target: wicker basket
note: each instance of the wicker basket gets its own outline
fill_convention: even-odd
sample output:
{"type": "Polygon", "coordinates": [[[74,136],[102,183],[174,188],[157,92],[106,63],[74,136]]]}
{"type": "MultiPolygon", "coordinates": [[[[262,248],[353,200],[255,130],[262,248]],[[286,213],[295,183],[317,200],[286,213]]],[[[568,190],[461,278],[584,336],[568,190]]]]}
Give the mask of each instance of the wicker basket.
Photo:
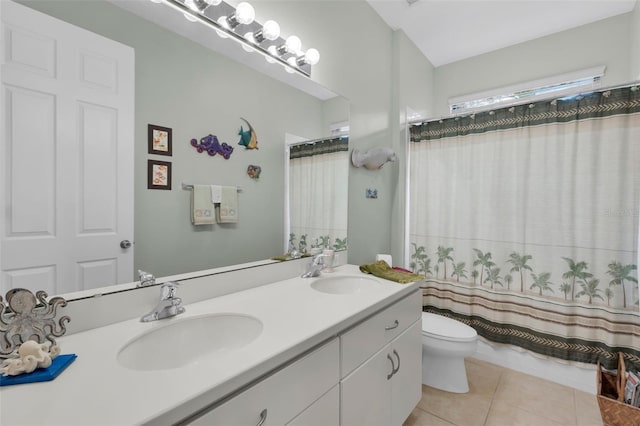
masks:
{"type": "Polygon", "coordinates": [[[603,370],[598,360],[597,367],[597,398],[603,422],[605,426],[640,426],[640,409],[624,403],[624,391],[626,383],[625,369],[625,365],[622,353],[618,353],[618,365],[616,374],[603,370]]]}

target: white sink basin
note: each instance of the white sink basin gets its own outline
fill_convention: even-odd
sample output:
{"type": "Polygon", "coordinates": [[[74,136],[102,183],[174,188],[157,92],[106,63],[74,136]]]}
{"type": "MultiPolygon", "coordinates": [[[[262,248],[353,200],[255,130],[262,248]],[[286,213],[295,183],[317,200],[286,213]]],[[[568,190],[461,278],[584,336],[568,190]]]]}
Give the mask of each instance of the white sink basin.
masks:
{"type": "Polygon", "coordinates": [[[320,292],[332,294],[352,294],[373,291],[380,289],[382,285],[377,281],[368,277],[356,276],[338,276],[334,277],[325,277],[319,278],[310,284],[313,289],[320,292]]]}
{"type": "Polygon", "coordinates": [[[207,357],[241,348],[252,342],[262,333],[263,325],[261,321],[251,316],[239,314],[213,314],[182,319],[171,319],[169,324],[154,329],[138,336],[126,344],[118,353],[118,362],[123,366],[130,369],[147,371],[152,370],[164,370],[177,368],[203,360],[207,357]]]}

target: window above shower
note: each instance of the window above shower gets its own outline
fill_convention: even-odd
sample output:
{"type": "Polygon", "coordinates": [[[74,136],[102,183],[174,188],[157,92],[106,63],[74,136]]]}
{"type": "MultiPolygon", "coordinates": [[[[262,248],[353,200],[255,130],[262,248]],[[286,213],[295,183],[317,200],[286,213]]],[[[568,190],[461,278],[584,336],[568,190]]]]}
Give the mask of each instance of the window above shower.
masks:
{"type": "Polygon", "coordinates": [[[450,113],[454,115],[461,115],[467,113],[471,113],[492,108],[498,108],[551,97],[560,97],[574,95],[599,88],[605,72],[606,66],[598,66],[587,69],[527,82],[479,93],[461,96],[449,99],[449,105],[450,113]]]}

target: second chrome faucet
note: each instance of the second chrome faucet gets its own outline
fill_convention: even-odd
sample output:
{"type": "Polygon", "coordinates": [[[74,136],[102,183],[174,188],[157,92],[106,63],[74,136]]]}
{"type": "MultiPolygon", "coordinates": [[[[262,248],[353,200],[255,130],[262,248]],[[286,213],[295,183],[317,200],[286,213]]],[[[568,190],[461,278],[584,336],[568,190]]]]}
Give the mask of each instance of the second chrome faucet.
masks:
{"type": "Polygon", "coordinates": [[[300,277],[304,278],[319,277],[320,273],[327,265],[324,264],[324,258],[329,256],[321,253],[313,256],[311,261],[308,266],[307,271],[300,277]]]}
{"type": "Polygon", "coordinates": [[[185,312],[185,308],[181,305],[182,299],[176,296],[178,285],[176,282],[169,282],[161,285],[161,299],[157,306],[150,312],[141,318],[141,322],[148,322],[175,316],[185,312]]]}

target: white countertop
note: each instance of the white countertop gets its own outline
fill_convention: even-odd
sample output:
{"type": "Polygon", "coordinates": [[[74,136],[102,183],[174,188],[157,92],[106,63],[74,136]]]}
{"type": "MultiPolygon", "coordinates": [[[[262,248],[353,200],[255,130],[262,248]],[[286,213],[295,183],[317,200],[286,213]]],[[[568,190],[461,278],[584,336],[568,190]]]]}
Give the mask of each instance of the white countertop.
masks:
{"type": "MultiPolygon", "coordinates": [[[[312,289],[309,285],[319,278],[295,278],[187,305],[185,313],[176,317],[147,323],[134,319],[56,339],[63,353],[74,353],[79,356],[61,375],[51,382],[0,387],[0,422],[2,426],[25,425],[123,425],[147,423],[169,424],[184,417],[207,401],[216,401],[298,355],[321,343],[391,303],[415,291],[419,284],[400,284],[366,275],[382,284],[373,290],[354,294],[339,295],[322,293],[312,289]],[[218,352],[209,359],[171,370],[155,371],[138,371],[125,368],[117,362],[117,353],[127,342],[144,332],[195,316],[213,313],[237,313],[257,317],[263,324],[263,331],[258,338],[246,346],[226,352],[218,352]]],[[[322,278],[341,275],[363,275],[355,264],[337,267],[334,273],[323,273],[322,278]]],[[[148,354],[152,357],[162,354],[148,354]]]]}

